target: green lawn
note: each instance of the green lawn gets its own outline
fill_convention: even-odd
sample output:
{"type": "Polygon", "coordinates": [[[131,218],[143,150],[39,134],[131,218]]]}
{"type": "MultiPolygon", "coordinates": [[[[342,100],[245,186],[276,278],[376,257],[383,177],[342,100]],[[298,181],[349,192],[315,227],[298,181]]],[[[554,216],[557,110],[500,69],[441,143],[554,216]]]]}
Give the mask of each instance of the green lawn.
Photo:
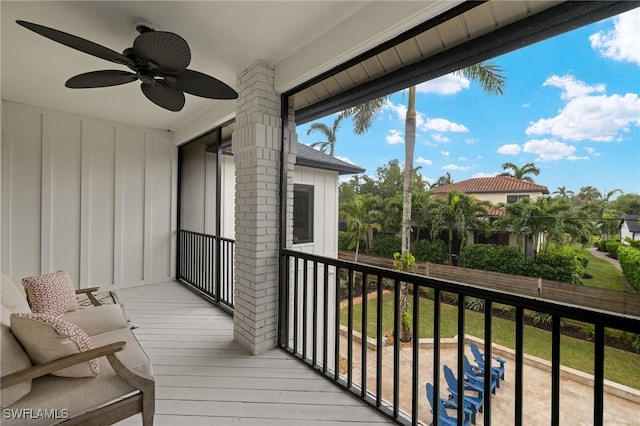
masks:
{"type": "MultiPolygon", "coordinates": [[[[605,346],[605,378],[640,390],[640,355],[605,346]]],[[[565,336],[561,336],[561,364],[588,373],[593,374],[593,358],[594,348],[591,342],[565,336]]],[[[527,354],[549,360],[551,359],[551,333],[534,327],[524,326],[524,349],[527,354]]],[[[494,317],[492,331],[494,343],[515,349],[515,323],[510,320],[494,317]]],[[[433,338],[433,300],[421,299],[420,307],[419,334],[421,338],[433,338]]],[[[441,337],[454,337],[457,333],[457,307],[442,303],[441,308],[441,337]]],[[[465,317],[465,333],[484,338],[484,314],[467,310],[465,317]]],[[[382,309],[383,315],[383,333],[393,330],[393,294],[389,293],[384,296],[382,309]]],[[[377,303],[375,298],[370,298],[368,304],[367,333],[369,337],[376,337],[377,303]]],[[[361,332],[362,304],[353,304],[354,330],[361,332]]],[[[348,310],[345,306],[341,311],[341,322],[347,324],[348,310]]],[[[409,312],[412,312],[412,299],[410,295],[409,300],[409,312]]]]}
{"type": "Polygon", "coordinates": [[[588,286],[625,292],[629,290],[625,284],[620,280],[623,276],[622,272],[614,267],[611,263],[606,260],[598,258],[592,255],[591,252],[580,246],[574,246],[573,248],[579,253],[587,257],[589,261],[584,273],[592,278],[583,279],[583,285],[588,286]]]}

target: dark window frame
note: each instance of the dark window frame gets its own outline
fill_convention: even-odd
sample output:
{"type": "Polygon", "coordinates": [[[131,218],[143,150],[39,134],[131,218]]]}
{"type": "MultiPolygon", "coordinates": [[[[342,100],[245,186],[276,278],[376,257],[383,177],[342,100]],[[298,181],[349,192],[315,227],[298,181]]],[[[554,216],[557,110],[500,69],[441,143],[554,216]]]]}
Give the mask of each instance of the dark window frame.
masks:
{"type": "Polygon", "coordinates": [[[509,194],[506,196],[506,200],[507,204],[514,203],[520,200],[521,199],[526,199],[524,198],[530,199],[530,195],[528,194],[509,194]],[[510,199],[511,197],[511,201],[510,199]]]}
{"type": "Polygon", "coordinates": [[[314,242],[314,195],[315,197],[314,185],[304,184],[294,184],[293,211],[293,243],[296,244],[309,243],[314,242]],[[295,208],[297,205],[299,210],[301,206],[299,203],[301,201],[299,194],[304,194],[306,198],[304,206],[306,210],[300,211],[295,208]],[[299,234],[302,227],[303,233],[299,234]]]}

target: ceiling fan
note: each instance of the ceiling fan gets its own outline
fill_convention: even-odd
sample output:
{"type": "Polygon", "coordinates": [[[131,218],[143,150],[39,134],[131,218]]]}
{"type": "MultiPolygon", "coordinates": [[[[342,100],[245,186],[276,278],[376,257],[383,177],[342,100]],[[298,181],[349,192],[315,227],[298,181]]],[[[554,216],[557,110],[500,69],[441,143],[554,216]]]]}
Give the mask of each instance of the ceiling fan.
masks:
{"type": "Polygon", "coordinates": [[[83,73],[70,78],[64,85],[70,88],[93,88],[114,86],[140,80],[142,93],[156,105],[171,111],[180,111],[185,103],[184,93],[212,99],[237,99],[238,93],[225,83],[209,75],[186,68],[191,60],[191,53],[187,42],[181,37],[171,32],[157,31],[143,24],[136,25],[136,30],[140,33],[133,42],[133,46],[124,50],[122,54],[105,47],[79,37],[55,29],[17,19],[18,24],[47,38],[80,51],[108,61],[127,66],[132,72],[120,70],[105,70],[83,73]]]}

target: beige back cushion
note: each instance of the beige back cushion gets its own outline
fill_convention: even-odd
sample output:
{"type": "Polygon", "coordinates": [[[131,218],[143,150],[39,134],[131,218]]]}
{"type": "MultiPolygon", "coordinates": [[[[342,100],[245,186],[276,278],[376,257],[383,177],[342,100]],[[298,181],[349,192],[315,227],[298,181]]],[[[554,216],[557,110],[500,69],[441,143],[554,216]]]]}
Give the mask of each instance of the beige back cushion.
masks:
{"type": "MultiPolygon", "coordinates": [[[[94,346],[89,336],[75,324],[69,322],[59,317],[40,313],[31,314],[12,314],[10,318],[11,332],[22,345],[34,363],[39,364],[59,359],[73,354],[92,349],[94,346]]],[[[93,360],[55,371],[53,375],[65,377],[91,377],[99,374],[99,365],[97,360],[93,360]]]]}
{"type": "Polygon", "coordinates": [[[2,274],[1,279],[1,294],[0,296],[2,303],[10,312],[25,313],[32,312],[27,301],[26,294],[23,286],[18,286],[14,284],[10,278],[2,274]]]}

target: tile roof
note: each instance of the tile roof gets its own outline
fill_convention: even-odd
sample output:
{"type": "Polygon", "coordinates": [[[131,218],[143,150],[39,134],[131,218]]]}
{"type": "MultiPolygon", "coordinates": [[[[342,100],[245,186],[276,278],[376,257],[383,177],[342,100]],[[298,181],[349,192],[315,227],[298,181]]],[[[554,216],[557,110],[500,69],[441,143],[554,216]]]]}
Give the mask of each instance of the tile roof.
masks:
{"type": "Polygon", "coordinates": [[[446,185],[433,188],[431,190],[437,193],[446,193],[453,190],[463,192],[468,194],[483,193],[522,193],[541,192],[544,194],[550,194],[547,187],[539,184],[504,176],[494,176],[496,177],[474,178],[446,185]]]}

